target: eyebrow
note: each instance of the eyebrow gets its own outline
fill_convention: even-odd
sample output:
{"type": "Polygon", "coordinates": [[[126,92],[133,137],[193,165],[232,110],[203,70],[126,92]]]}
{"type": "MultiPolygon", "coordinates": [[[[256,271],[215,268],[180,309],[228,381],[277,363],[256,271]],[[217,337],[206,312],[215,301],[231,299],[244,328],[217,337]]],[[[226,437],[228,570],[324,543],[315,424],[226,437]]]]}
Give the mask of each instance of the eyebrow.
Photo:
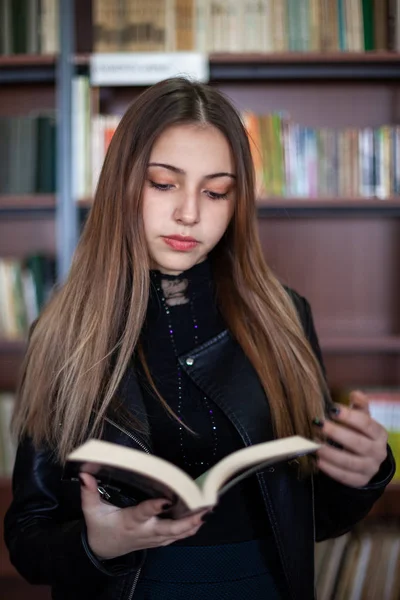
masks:
{"type": "MultiPolygon", "coordinates": [[[[149,163],[148,167],[156,166],[157,167],[161,167],[169,170],[179,174],[185,175],[186,173],[184,170],[169,164],[161,163],[149,163]]],[[[219,172],[204,176],[204,179],[208,180],[217,178],[222,177],[229,177],[236,180],[236,176],[234,174],[227,172],[219,172]]]]}

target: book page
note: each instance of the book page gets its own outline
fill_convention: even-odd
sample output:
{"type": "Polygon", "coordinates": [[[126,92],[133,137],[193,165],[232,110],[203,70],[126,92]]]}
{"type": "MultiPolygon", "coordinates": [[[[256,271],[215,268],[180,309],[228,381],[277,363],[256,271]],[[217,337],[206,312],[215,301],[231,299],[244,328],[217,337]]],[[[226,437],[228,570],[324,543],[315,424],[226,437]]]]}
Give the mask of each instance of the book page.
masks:
{"type": "Polygon", "coordinates": [[[248,475],[249,471],[254,472],[270,464],[273,464],[283,460],[288,460],[301,455],[316,451],[321,445],[300,436],[292,436],[290,437],[271,441],[244,448],[228,456],[214,466],[205,474],[196,480],[198,484],[200,479],[200,484],[203,490],[205,500],[210,504],[215,504],[217,500],[218,495],[248,475]],[[238,477],[230,484],[223,488],[223,484],[239,473],[238,477]]]}

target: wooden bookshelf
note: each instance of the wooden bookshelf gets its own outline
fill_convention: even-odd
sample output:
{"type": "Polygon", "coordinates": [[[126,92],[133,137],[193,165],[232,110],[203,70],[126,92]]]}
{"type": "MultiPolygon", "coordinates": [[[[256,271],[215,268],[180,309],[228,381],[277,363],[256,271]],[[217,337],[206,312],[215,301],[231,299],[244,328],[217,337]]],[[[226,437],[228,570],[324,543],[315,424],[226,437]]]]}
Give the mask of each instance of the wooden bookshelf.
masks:
{"type": "Polygon", "coordinates": [[[32,195],[0,195],[0,213],[6,212],[17,213],[23,211],[55,211],[56,199],[54,194],[34,194],[32,195]]]}
{"type": "MultiPolygon", "coordinates": [[[[209,54],[210,74],[211,81],[221,81],[228,80],[253,82],[271,80],[329,80],[333,79],[352,80],[400,80],[400,54],[392,52],[374,52],[362,53],[346,52],[324,53],[300,52],[270,53],[225,53],[213,53],[209,54]]],[[[75,64],[86,68],[90,61],[90,53],[75,54],[75,64]]]]}
{"type": "Polygon", "coordinates": [[[285,217],[283,216],[298,217],[323,216],[328,217],[349,216],[353,215],[373,217],[400,217],[400,198],[396,197],[384,199],[353,197],[355,198],[339,198],[317,197],[319,198],[273,198],[261,199],[258,203],[258,213],[259,217],[285,217]]]}
{"type": "Polygon", "coordinates": [[[23,358],[26,346],[26,342],[22,341],[15,341],[0,339],[0,391],[14,391],[18,381],[19,373],[23,358]]]}
{"type": "Polygon", "coordinates": [[[5,339],[0,338],[0,355],[21,355],[24,351],[27,343],[23,340],[11,340],[5,339]]]}
{"type": "MultiPolygon", "coordinates": [[[[272,198],[259,200],[258,211],[261,243],[268,262],[282,281],[295,289],[310,301],[326,364],[329,382],[336,387],[344,387],[357,381],[362,385],[400,386],[400,313],[398,300],[400,294],[400,199],[355,198],[272,198]]],[[[211,53],[209,57],[211,83],[226,93],[240,110],[247,108],[257,113],[281,110],[291,115],[295,121],[310,127],[377,127],[385,123],[400,124],[400,55],[392,52],[276,53],[224,53],[211,53]]],[[[32,251],[56,252],[55,195],[0,196],[0,256],[22,257],[32,251]]],[[[0,56],[0,116],[20,115],[40,109],[55,108],[58,57],[45,55],[0,56]]],[[[77,73],[87,73],[92,49],[91,2],[74,2],[76,11],[76,52],[72,57],[77,73]]],[[[48,591],[24,584],[8,561],[3,545],[0,549],[0,595],[6,598],[50,598],[48,591]]],[[[0,390],[14,390],[26,342],[0,340],[0,390]]],[[[120,114],[144,88],[110,86],[96,90],[100,111],[105,114],[120,114]]],[[[400,484],[391,484],[371,512],[371,518],[400,517],[400,484]]],[[[11,498],[10,479],[0,480],[0,534],[3,516],[11,498]]],[[[91,207],[91,198],[85,198],[77,204],[83,213],[91,207]]]]}
{"type": "Polygon", "coordinates": [[[368,64],[383,63],[400,64],[400,54],[395,52],[383,51],[355,52],[346,52],[295,52],[253,53],[240,53],[230,52],[214,53],[210,54],[210,63],[229,63],[240,62],[245,63],[250,62],[255,64],[268,62],[298,64],[311,63],[334,64],[359,63],[368,64]]]}
{"type": "Polygon", "coordinates": [[[54,83],[56,75],[56,57],[52,55],[42,55],[17,54],[13,55],[0,55],[0,84],[6,84],[29,83],[33,84],[48,83],[54,83]]]}
{"type": "Polygon", "coordinates": [[[29,54],[12,54],[10,55],[0,55],[0,68],[25,67],[33,67],[49,65],[55,65],[57,58],[55,55],[29,54]]]}
{"type": "Polygon", "coordinates": [[[11,501],[12,496],[11,489],[11,482],[10,478],[0,477],[0,550],[0,578],[7,577],[16,577],[17,575],[16,571],[9,561],[8,554],[4,541],[4,515],[11,501]]]}
{"type": "Polygon", "coordinates": [[[337,337],[321,338],[321,351],[333,354],[336,353],[355,353],[364,354],[382,353],[386,354],[391,353],[400,354],[400,336],[388,336],[364,337],[337,337]]]}

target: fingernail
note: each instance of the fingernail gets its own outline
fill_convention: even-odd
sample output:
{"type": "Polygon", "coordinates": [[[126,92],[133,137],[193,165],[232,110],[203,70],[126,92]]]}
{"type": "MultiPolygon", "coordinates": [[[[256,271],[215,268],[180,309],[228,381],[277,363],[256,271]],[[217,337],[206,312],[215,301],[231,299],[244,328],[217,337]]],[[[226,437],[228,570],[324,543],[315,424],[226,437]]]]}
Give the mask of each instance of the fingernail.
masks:
{"type": "Polygon", "coordinates": [[[337,416],[340,414],[340,408],[334,406],[330,408],[329,411],[332,415],[337,416]]]}
{"type": "Polygon", "coordinates": [[[331,446],[338,449],[342,450],[344,449],[342,445],[339,443],[335,441],[330,438],[327,438],[326,443],[331,446]]]}
{"type": "Polygon", "coordinates": [[[79,476],[80,483],[84,488],[86,485],[85,483],[84,480],[80,474],[79,476]]]}
{"type": "Polygon", "coordinates": [[[170,503],[166,503],[162,505],[162,510],[167,510],[171,508],[172,506],[172,504],[170,503]]]}
{"type": "Polygon", "coordinates": [[[312,423],[316,426],[320,428],[322,428],[324,425],[324,421],[321,419],[317,417],[313,419],[312,423]]]}

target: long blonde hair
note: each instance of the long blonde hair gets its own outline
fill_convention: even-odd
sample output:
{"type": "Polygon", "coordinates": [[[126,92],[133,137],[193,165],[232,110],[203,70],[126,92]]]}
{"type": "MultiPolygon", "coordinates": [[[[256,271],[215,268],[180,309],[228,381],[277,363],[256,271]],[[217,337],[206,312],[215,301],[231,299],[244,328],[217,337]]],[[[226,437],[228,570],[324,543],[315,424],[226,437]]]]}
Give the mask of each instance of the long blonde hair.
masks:
{"type": "MultiPolygon", "coordinates": [[[[248,139],[239,115],[224,95],[211,87],[175,77],[148,88],[128,109],[113,137],[103,166],[93,204],[76,251],[67,280],[45,307],[32,333],[23,365],[13,426],[18,436],[29,435],[37,446],[46,443],[54,449],[59,460],[63,462],[70,451],[89,436],[100,435],[104,416],[110,407],[138,343],[146,313],[149,291],[149,261],[143,229],[141,197],[152,146],[159,135],[169,126],[185,123],[208,123],[221,130],[230,145],[235,162],[237,180],[235,213],[225,234],[210,256],[217,286],[217,299],[228,328],[241,346],[257,372],[269,400],[275,434],[280,437],[296,433],[312,438],[312,419],[323,412],[324,381],[319,365],[305,336],[292,301],[265,262],[258,235],[253,166],[248,139]]],[[[139,425],[132,415],[131,428],[139,425]]]]}

